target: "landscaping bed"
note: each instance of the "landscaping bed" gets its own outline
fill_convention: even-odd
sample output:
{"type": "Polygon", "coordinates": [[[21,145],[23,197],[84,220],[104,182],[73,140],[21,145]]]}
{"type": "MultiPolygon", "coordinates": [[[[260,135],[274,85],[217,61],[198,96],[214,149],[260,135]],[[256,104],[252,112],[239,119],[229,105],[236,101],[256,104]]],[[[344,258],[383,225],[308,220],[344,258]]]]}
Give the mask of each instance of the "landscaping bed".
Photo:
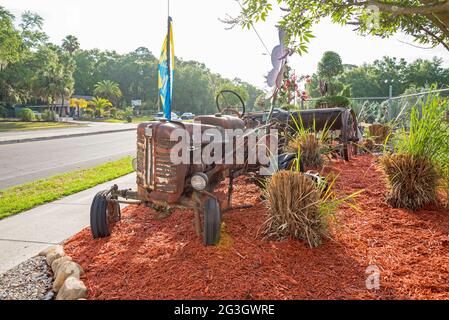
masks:
{"type": "Polygon", "coordinates": [[[116,225],[111,237],[93,241],[88,227],[66,242],[64,249],[86,272],[82,278],[88,289],[88,299],[449,299],[449,213],[447,208],[432,206],[416,212],[391,208],[385,201],[386,179],[373,156],[363,155],[350,162],[332,162],[324,170],[339,175],[335,188],[338,194],[342,195],[365,189],[357,198],[358,212],[345,205],[338,210],[333,230],[333,240],[326,240],[321,246],[311,249],[306,243],[291,239],[279,242],[263,240],[257,233],[266,218],[266,206],[259,198],[260,192],[256,186],[245,178],[237,178],[233,204],[253,203],[252,209],[236,210],[225,213],[221,243],[215,247],[204,247],[201,240],[195,235],[191,211],[178,209],[167,219],[157,220],[158,213],[151,209],[132,205],[122,212],[122,221],[116,225]],[[370,265],[380,270],[380,289],[366,289],[367,269],[370,265]]]}

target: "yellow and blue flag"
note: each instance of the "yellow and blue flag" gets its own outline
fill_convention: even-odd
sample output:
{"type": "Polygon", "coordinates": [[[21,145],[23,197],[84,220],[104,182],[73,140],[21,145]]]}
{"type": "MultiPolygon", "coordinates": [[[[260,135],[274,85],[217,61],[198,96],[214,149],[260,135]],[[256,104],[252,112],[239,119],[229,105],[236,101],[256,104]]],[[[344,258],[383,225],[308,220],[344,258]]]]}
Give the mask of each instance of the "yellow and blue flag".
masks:
{"type": "Polygon", "coordinates": [[[168,19],[168,30],[166,38],[165,38],[158,66],[158,83],[159,95],[162,109],[167,120],[171,120],[171,112],[173,92],[174,59],[174,50],[173,39],[172,20],[170,16],[168,19]]]}

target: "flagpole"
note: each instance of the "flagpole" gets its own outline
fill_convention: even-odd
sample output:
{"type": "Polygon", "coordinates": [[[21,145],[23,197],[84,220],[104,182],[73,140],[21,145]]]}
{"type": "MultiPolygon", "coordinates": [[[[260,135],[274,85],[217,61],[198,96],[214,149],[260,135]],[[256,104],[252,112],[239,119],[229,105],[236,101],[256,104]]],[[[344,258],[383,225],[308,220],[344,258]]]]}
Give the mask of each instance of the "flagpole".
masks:
{"type": "Polygon", "coordinates": [[[170,113],[167,120],[171,120],[171,116],[172,98],[171,94],[172,90],[171,85],[171,59],[170,42],[171,38],[170,37],[171,34],[170,29],[170,0],[168,0],[168,10],[167,31],[167,42],[166,40],[167,46],[167,57],[168,77],[168,82],[169,90],[168,94],[170,102],[170,113]]]}

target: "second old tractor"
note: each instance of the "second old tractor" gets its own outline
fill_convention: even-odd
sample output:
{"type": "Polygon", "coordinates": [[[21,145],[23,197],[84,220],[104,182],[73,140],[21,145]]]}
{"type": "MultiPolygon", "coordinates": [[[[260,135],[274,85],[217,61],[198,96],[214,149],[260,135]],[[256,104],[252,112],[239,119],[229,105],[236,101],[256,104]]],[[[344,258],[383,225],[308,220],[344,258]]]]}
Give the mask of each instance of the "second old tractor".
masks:
{"type": "MultiPolygon", "coordinates": [[[[246,115],[244,103],[240,97],[233,92],[222,92],[221,96],[228,95],[227,100],[237,101],[241,106],[237,108],[220,104],[217,97],[218,114],[197,116],[192,123],[187,122],[160,120],[140,124],[137,129],[137,156],[134,162],[137,178],[137,190],[122,190],[116,185],[95,195],[91,207],[90,218],[93,238],[107,237],[111,234],[114,224],[120,220],[120,203],[137,204],[164,210],[170,214],[170,209],[178,207],[192,209],[194,213],[194,225],[196,233],[202,237],[204,245],[216,245],[220,239],[222,214],[232,208],[233,181],[237,177],[243,175],[260,176],[261,169],[266,169],[274,164],[275,170],[291,168],[295,160],[296,154],[282,152],[284,143],[276,141],[275,151],[273,154],[272,135],[273,129],[277,132],[285,129],[285,123],[289,124],[289,119],[280,117],[275,121],[269,120],[255,125],[253,120],[265,117],[278,117],[277,113],[272,110],[263,114],[246,115]],[[172,162],[179,152],[180,139],[172,139],[175,131],[182,131],[187,138],[184,142],[185,147],[182,164],[172,162]],[[226,199],[219,198],[214,192],[219,184],[225,179],[228,183],[226,199]],[[203,159],[195,159],[195,153],[199,148],[212,150],[212,161],[203,159]],[[270,160],[270,164],[249,160],[254,153],[265,153],[270,160]],[[216,132],[224,138],[219,139],[207,137],[209,132],[216,132]],[[256,144],[251,144],[249,136],[257,132],[256,144]],[[241,133],[228,138],[227,132],[231,131],[241,133]]],[[[340,121],[347,124],[348,120],[345,115],[340,121]]],[[[345,136],[345,141],[354,140],[354,137],[345,136]]],[[[335,113],[336,117],[342,117],[335,113]]]]}

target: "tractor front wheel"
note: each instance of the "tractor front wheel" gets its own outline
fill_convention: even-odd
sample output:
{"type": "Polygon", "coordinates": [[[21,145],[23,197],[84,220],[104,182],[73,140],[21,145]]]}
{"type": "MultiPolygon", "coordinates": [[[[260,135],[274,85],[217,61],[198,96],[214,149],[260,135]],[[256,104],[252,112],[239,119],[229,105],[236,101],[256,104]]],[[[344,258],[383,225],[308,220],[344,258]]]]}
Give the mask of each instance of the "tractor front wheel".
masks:
{"type": "Polygon", "coordinates": [[[221,234],[221,212],[219,203],[217,199],[210,196],[206,201],[204,205],[204,216],[203,239],[204,245],[208,246],[209,245],[215,245],[219,242],[221,234]]]}
{"type": "Polygon", "coordinates": [[[112,201],[108,201],[106,197],[108,191],[99,191],[95,196],[92,202],[90,212],[90,218],[91,232],[94,239],[98,238],[102,238],[110,236],[112,229],[116,222],[120,220],[121,216],[120,207],[119,203],[112,201]]]}

